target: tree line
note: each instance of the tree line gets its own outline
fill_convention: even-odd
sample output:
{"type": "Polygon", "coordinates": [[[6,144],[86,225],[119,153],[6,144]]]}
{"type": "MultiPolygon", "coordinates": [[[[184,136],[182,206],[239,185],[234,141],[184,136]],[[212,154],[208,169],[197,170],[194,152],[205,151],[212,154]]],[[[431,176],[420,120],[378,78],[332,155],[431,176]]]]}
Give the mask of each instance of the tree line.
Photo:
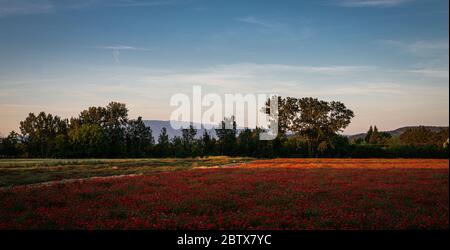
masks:
{"type": "MultiPolygon", "coordinates": [[[[106,107],[90,107],[82,112],[76,117],[66,119],[43,112],[38,114],[30,113],[26,119],[20,122],[20,133],[13,131],[5,138],[0,138],[0,157],[59,158],[95,158],[100,157],[117,158],[164,157],[199,157],[220,155],[270,158],[277,157],[402,157],[448,158],[448,128],[435,132],[423,127],[409,129],[399,136],[393,137],[387,133],[378,131],[377,127],[370,127],[366,137],[351,141],[347,137],[340,134],[350,123],[355,114],[341,102],[328,102],[309,97],[305,98],[278,97],[278,135],[274,140],[264,141],[259,138],[264,129],[258,127],[253,129],[247,128],[238,131],[234,117],[223,120],[215,129],[215,137],[205,130],[200,136],[192,125],[182,130],[182,135],[169,138],[166,128],[163,128],[158,137],[154,138],[150,127],[146,127],[142,118],[129,119],[126,104],[111,101],[106,107]]],[[[264,111],[269,114],[270,100],[268,100],[264,111]]]]}

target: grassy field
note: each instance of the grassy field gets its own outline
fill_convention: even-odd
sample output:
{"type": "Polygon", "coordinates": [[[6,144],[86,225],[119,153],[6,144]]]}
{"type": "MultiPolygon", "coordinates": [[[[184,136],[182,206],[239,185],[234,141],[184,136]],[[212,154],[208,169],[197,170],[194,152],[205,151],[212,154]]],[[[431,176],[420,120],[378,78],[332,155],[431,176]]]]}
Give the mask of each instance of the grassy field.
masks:
{"type": "Polygon", "coordinates": [[[178,158],[156,159],[59,159],[0,159],[0,187],[29,184],[68,179],[73,179],[105,176],[139,174],[147,174],[162,171],[187,170],[194,168],[224,166],[232,164],[236,164],[250,161],[252,158],[241,158],[237,157],[233,158],[225,157],[210,157],[206,158],[190,158],[182,159],[178,158]]]}
{"type": "Polygon", "coordinates": [[[449,160],[385,159],[288,159],[254,160],[243,158],[214,157],[206,159],[80,160],[60,161],[32,160],[3,161],[2,169],[7,175],[0,177],[12,184],[19,184],[68,178],[108,175],[136,173],[144,173],[139,176],[103,177],[64,182],[56,182],[44,185],[22,185],[0,189],[0,229],[449,229],[449,160]],[[20,169],[36,176],[15,175],[8,171],[20,171],[20,169]],[[58,171],[60,175],[54,175],[52,171],[58,171]]]}

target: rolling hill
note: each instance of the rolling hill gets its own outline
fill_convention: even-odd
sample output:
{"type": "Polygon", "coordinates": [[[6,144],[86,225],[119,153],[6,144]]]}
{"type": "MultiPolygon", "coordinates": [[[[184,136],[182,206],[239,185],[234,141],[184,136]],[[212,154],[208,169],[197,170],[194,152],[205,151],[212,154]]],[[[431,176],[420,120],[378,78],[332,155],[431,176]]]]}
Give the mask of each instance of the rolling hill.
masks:
{"type": "MultiPolygon", "coordinates": [[[[381,132],[385,132],[393,136],[398,136],[405,132],[408,129],[413,128],[417,128],[420,126],[407,126],[399,128],[389,131],[379,131],[381,132]]],[[[347,137],[351,140],[355,140],[360,138],[364,139],[367,133],[358,133],[360,134],[350,135],[347,137]]],[[[441,126],[425,126],[426,128],[436,132],[440,131],[442,129],[447,128],[449,127],[441,126]]]]}
{"type": "MultiPolygon", "coordinates": [[[[182,129],[175,129],[170,125],[170,121],[158,120],[145,120],[144,122],[146,126],[151,127],[153,135],[155,139],[159,136],[162,128],[165,127],[170,138],[177,136],[182,136],[182,129]]],[[[394,136],[398,136],[410,128],[416,128],[420,126],[406,126],[404,127],[398,128],[394,130],[386,131],[380,131],[382,132],[386,132],[394,136]]],[[[216,137],[215,130],[213,129],[206,129],[202,127],[197,133],[197,138],[201,137],[205,130],[213,137],[216,137]]],[[[350,140],[354,140],[360,138],[365,138],[366,133],[358,133],[360,134],[348,135],[347,136],[350,140]]],[[[449,127],[441,126],[425,126],[426,128],[436,132],[449,127]]],[[[189,122],[180,122],[184,126],[189,126],[189,122]]],[[[238,128],[238,132],[243,129],[244,128],[238,128]]]]}

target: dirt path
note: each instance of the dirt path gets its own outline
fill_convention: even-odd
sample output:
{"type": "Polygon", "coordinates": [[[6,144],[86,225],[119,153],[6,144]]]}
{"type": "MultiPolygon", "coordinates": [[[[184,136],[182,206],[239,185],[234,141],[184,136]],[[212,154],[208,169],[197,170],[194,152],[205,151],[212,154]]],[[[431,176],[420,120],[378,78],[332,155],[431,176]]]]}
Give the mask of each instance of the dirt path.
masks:
{"type": "Polygon", "coordinates": [[[102,176],[98,176],[82,178],[70,179],[57,180],[31,184],[16,185],[12,186],[0,187],[0,191],[13,189],[18,187],[33,188],[45,186],[50,186],[56,184],[70,183],[87,181],[92,180],[104,180],[120,178],[126,177],[141,176],[144,174],[128,174],[126,175],[120,175],[102,176]]]}
{"type": "MultiPolygon", "coordinates": [[[[45,186],[49,186],[57,184],[71,183],[78,182],[82,182],[92,180],[104,180],[121,178],[126,177],[142,176],[146,174],[143,173],[140,173],[136,174],[125,174],[121,175],[99,176],[81,178],[67,179],[66,179],[50,181],[43,182],[30,184],[24,184],[9,186],[0,187],[0,191],[6,190],[10,190],[18,187],[29,188],[33,188],[45,186]]],[[[198,167],[194,167],[190,169],[185,169],[188,170],[211,169],[223,168],[227,168],[240,167],[238,166],[245,163],[234,163],[232,164],[227,164],[214,166],[202,167],[203,166],[198,167]]]]}

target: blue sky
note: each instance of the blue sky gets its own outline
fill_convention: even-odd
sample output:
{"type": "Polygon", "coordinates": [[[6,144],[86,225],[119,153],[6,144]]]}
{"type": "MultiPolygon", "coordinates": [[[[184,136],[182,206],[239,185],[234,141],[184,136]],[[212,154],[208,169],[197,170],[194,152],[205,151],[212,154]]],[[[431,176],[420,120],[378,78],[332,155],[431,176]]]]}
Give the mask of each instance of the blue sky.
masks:
{"type": "Polygon", "coordinates": [[[146,119],[168,119],[173,108],[168,105],[171,95],[181,92],[190,93],[193,85],[202,85],[205,91],[217,93],[274,93],[293,96],[312,96],[327,100],[342,101],[355,112],[356,116],[344,133],[364,132],[373,123],[384,131],[407,125],[449,125],[449,70],[448,0],[343,0],[287,1],[141,0],[58,0],[0,0],[0,133],[4,135],[17,127],[29,112],[45,111],[65,117],[76,116],[80,110],[93,105],[105,105],[112,100],[128,103],[131,117],[142,116],[146,119]]]}

